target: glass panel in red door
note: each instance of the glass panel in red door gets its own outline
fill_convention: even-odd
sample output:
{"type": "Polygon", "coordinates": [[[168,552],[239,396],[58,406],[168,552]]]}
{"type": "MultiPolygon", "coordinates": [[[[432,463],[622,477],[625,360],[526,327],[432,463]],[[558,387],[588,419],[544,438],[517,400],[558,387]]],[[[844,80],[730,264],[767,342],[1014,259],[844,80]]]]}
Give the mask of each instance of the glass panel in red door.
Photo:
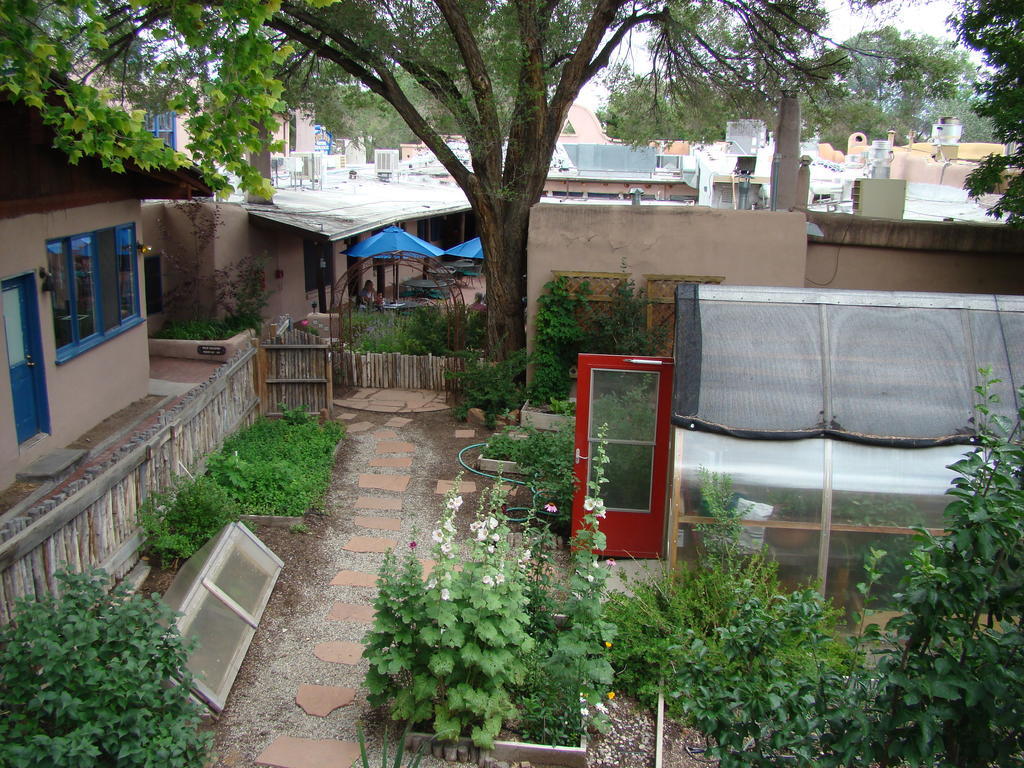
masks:
{"type": "Polygon", "coordinates": [[[608,516],[600,523],[608,541],[602,554],[640,558],[655,558],[661,555],[663,547],[670,419],[669,414],[672,374],[672,359],[583,354],[579,356],[576,433],[576,474],[578,486],[573,505],[573,530],[578,529],[582,520],[586,483],[594,475],[591,461],[600,429],[606,425],[605,438],[609,462],[604,466],[607,482],[601,490],[608,516]]]}

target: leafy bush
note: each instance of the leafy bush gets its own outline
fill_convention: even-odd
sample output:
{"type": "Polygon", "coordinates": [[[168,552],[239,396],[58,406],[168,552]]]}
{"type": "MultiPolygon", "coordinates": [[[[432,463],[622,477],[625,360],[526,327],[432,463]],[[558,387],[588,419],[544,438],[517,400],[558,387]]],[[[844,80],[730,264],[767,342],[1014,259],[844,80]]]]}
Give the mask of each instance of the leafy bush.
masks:
{"type": "MultiPolygon", "coordinates": [[[[551,562],[529,551],[513,554],[508,543],[509,529],[501,509],[505,499],[501,489],[489,489],[483,493],[469,543],[461,546],[456,537],[455,515],[463,500],[452,491],[446,496],[444,513],[431,537],[436,565],[425,585],[415,541],[402,561],[389,552],[379,573],[374,624],[366,639],[364,655],[371,664],[365,680],[371,705],[389,707],[391,717],[416,722],[430,721],[438,737],[449,741],[468,734],[479,747],[490,748],[506,719],[516,715],[512,692],[521,703],[519,717],[533,732],[552,733],[551,713],[558,708],[559,738],[577,738],[587,718],[598,729],[606,724],[603,700],[613,677],[603,652],[615,629],[603,619],[603,595],[608,572],[591,552],[605,544],[597,522],[605,513],[603,503],[594,495],[588,496],[583,526],[574,542],[573,571],[564,593],[550,589],[551,562]],[[528,669],[535,680],[543,678],[551,684],[545,691],[524,689],[528,669]],[[565,614],[565,626],[555,633],[550,608],[565,614]],[[548,611],[542,618],[533,611],[548,611]]],[[[595,495],[600,486],[600,467],[589,488],[595,495]]]]}
{"type": "Polygon", "coordinates": [[[169,322],[153,336],[162,339],[200,340],[216,340],[227,339],[247,329],[259,330],[259,319],[254,322],[252,318],[231,316],[221,319],[215,319],[176,321],[169,322]]]}
{"type": "Polygon", "coordinates": [[[757,583],[746,579],[732,579],[732,599],[727,620],[710,634],[686,627],[681,634],[679,649],[686,661],[677,665],[667,684],[691,722],[717,742],[708,751],[724,767],[785,765],[816,766],[821,755],[817,740],[826,727],[834,707],[842,702],[847,691],[847,675],[858,666],[852,659],[844,659],[835,634],[836,616],[816,590],[804,589],[788,594],[756,595],[757,583]]]}
{"type": "Polygon", "coordinates": [[[194,479],[182,476],[176,479],[168,491],[151,494],[140,509],[140,523],[146,535],[146,546],[165,566],[190,557],[210,538],[228,524],[238,519],[240,513],[238,506],[225,489],[210,477],[201,476],[194,479]]]}
{"type": "Polygon", "coordinates": [[[374,625],[366,640],[364,655],[371,663],[365,680],[372,705],[390,705],[392,717],[416,722],[432,720],[434,731],[445,741],[469,734],[476,745],[490,749],[504,719],[515,712],[509,694],[510,686],[522,680],[524,669],[522,654],[530,651],[534,644],[525,631],[527,620],[520,563],[508,555],[508,528],[500,510],[502,494],[485,491],[473,528],[475,535],[465,550],[455,538],[454,516],[463,499],[449,492],[442,519],[432,535],[436,565],[424,588],[421,564],[412,548],[401,564],[393,554],[387,553],[379,574],[374,625]]]}
{"type": "Polygon", "coordinates": [[[224,488],[243,514],[291,515],[300,516],[321,504],[331,479],[334,451],[338,442],[344,435],[344,428],[331,420],[320,426],[315,418],[301,409],[289,410],[282,406],[284,415],[279,420],[261,419],[227,439],[219,452],[209,455],[207,463],[209,475],[224,488]]]}
{"type": "Polygon", "coordinates": [[[586,306],[586,298],[589,294],[589,288],[585,282],[576,292],[570,290],[567,277],[562,276],[546,284],[537,304],[533,377],[529,389],[529,396],[532,402],[540,404],[568,396],[571,383],[569,369],[576,364],[581,342],[585,337],[584,327],[580,320],[586,306]]]}
{"type": "Polygon", "coordinates": [[[0,630],[0,764],[28,768],[92,768],[96,766],[200,768],[206,764],[211,737],[198,731],[199,710],[189,697],[190,676],[185,667],[188,653],[174,625],[172,612],[157,600],[129,594],[122,586],[106,593],[106,573],[96,571],[87,574],[57,573],[61,596],[19,601],[13,621],[0,630]]]}
{"type": "Polygon", "coordinates": [[[460,313],[459,318],[452,318],[449,312],[435,306],[422,306],[408,313],[394,312],[355,312],[351,320],[352,348],[360,353],[398,353],[410,355],[422,355],[449,356],[455,354],[450,333],[451,324],[456,321],[461,322],[463,329],[463,347],[469,349],[482,349],[486,339],[485,314],[460,308],[453,310],[460,313]]]}
{"type": "Polygon", "coordinates": [[[623,278],[618,282],[609,302],[589,304],[585,336],[581,343],[580,352],[627,355],[656,355],[662,352],[668,337],[669,325],[661,325],[648,328],[648,308],[651,302],[647,299],[643,289],[637,289],[634,281],[628,275],[628,266],[622,263],[623,278]]]}
{"type": "Polygon", "coordinates": [[[493,427],[497,416],[521,406],[524,401],[523,375],[526,369],[527,357],[525,350],[519,350],[502,361],[495,361],[467,358],[465,370],[445,374],[450,378],[460,381],[462,385],[462,402],[453,410],[457,418],[465,419],[469,408],[480,408],[484,412],[488,426],[493,427]]]}
{"type": "MultiPolygon", "coordinates": [[[[836,764],[852,759],[884,765],[999,766],[1024,764],[1024,541],[1024,449],[1020,442],[1020,422],[1014,427],[991,412],[992,396],[985,385],[976,389],[981,399],[979,447],[951,466],[957,474],[948,493],[953,499],[944,512],[946,535],[918,534],[918,546],[905,561],[902,580],[892,599],[896,615],[883,632],[874,624],[866,635],[879,657],[874,673],[862,675],[855,709],[839,710],[831,731],[836,764]]],[[[867,594],[883,575],[878,560],[886,553],[875,550],[868,564],[869,581],[863,590],[867,594]]]]}
{"type": "Polygon", "coordinates": [[[549,504],[557,507],[560,527],[567,527],[576,485],[574,466],[574,424],[570,422],[560,426],[557,431],[542,431],[530,426],[512,426],[491,436],[481,454],[489,458],[496,458],[517,462],[527,482],[535,492],[535,505],[538,512],[549,504]]]}

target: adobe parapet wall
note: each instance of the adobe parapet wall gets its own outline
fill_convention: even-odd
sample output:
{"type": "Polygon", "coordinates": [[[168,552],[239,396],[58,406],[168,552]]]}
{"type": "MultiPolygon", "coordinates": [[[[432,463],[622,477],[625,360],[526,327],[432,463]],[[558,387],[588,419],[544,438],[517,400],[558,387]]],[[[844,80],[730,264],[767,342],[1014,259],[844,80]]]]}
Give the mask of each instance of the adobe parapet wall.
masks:
{"type": "Polygon", "coordinates": [[[892,220],[823,212],[808,212],[807,219],[822,229],[825,237],[815,238],[810,242],[910,250],[925,250],[970,253],[989,253],[1024,254],[1024,231],[997,224],[892,220]]]}
{"type": "Polygon", "coordinates": [[[960,293],[1024,294],[1024,231],[996,224],[884,220],[851,215],[809,212],[808,221],[818,225],[825,234],[821,237],[808,237],[807,249],[806,286],[871,290],[934,291],[960,293]]]}

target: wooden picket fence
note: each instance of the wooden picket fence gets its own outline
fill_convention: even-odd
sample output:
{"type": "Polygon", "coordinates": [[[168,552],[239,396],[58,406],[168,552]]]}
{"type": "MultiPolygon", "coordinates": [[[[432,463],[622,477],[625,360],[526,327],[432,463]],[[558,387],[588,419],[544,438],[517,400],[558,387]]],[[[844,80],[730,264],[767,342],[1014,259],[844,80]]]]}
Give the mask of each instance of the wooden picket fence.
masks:
{"type": "Polygon", "coordinates": [[[236,356],[145,431],[136,434],[102,463],[88,467],[81,477],[59,489],[57,493],[10,520],[3,520],[0,529],[0,624],[10,621],[15,599],[57,592],[55,573],[64,567],[77,571],[100,566],[117,581],[137,564],[143,537],[137,521],[138,508],[150,493],[166,488],[182,468],[194,468],[230,434],[255,420],[258,402],[256,380],[256,349],[247,349],[236,356]]]}
{"type": "Polygon", "coordinates": [[[340,385],[362,388],[422,389],[440,391],[457,391],[459,382],[446,376],[448,372],[465,370],[463,358],[426,355],[406,355],[398,353],[357,353],[345,350],[336,353],[336,377],[340,385]]]}
{"type": "Polygon", "coordinates": [[[269,324],[261,334],[257,363],[258,390],[262,414],[270,416],[279,416],[281,403],[290,410],[302,409],[315,414],[332,407],[333,393],[331,350],[326,339],[292,327],[290,322],[269,324]]]}

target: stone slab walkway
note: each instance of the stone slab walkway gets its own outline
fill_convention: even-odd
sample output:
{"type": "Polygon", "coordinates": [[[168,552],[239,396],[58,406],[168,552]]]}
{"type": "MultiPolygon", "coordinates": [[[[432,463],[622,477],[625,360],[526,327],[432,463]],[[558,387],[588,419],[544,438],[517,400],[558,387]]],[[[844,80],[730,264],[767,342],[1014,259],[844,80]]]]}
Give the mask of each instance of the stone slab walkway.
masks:
{"type": "Polygon", "coordinates": [[[446,393],[429,390],[372,389],[350,390],[346,395],[335,399],[334,404],[339,407],[357,410],[384,413],[422,413],[447,410],[449,406],[446,401],[446,393]]]}
{"type": "MultiPolygon", "coordinates": [[[[368,711],[363,680],[367,668],[361,641],[372,622],[377,572],[385,551],[398,547],[403,552],[432,525],[441,508],[436,493],[449,486],[458,467],[454,451],[421,450],[419,444],[431,434],[453,436],[453,426],[448,421],[443,428],[417,426],[416,417],[389,416],[393,411],[369,406],[401,401],[409,413],[429,413],[429,403],[443,403],[442,393],[404,393],[393,390],[367,390],[350,393],[335,404],[361,411],[360,421],[346,420],[351,459],[336,468],[337,499],[349,499],[345,504],[329,503],[328,509],[338,522],[338,538],[331,545],[331,572],[323,574],[318,623],[300,630],[309,662],[303,666],[288,703],[294,710],[264,724],[266,737],[254,764],[276,768],[349,768],[359,751],[354,739],[356,721],[368,711]]],[[[470,504],[477,489],[475,482],[465,481],[461,489],[470,504]]],[[[427,575],[435,563],[421,560],[427,575]]],[[[422,768],[440,764],[427,757],[422,768]]]]}

